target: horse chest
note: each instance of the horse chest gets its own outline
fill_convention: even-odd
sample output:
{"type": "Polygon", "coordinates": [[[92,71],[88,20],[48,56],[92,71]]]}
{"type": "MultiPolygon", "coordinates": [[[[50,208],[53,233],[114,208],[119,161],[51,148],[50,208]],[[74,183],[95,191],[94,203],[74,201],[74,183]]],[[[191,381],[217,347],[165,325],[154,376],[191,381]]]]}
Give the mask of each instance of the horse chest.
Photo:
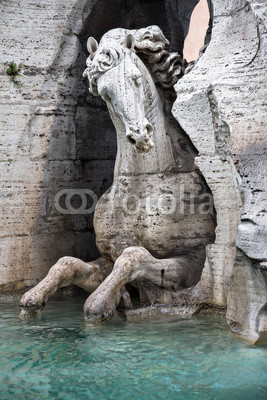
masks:
{"type": "Polygon", "coordinates": [[[209,243],[214,231],[214,224],[210,212],[202,212],[205,205],[201,198],[205,189],[205,185],[201,177],[196,172],[186,173],[148,174],[123,176],[117,177],[112,186],[100,199],[96,207],[94,224],[99,251],[104,255],[115,258],[127,247],[136,245],[143,246],[156,256],[165,257],[190,251],[199,245],[203,246],[209,243]]]}

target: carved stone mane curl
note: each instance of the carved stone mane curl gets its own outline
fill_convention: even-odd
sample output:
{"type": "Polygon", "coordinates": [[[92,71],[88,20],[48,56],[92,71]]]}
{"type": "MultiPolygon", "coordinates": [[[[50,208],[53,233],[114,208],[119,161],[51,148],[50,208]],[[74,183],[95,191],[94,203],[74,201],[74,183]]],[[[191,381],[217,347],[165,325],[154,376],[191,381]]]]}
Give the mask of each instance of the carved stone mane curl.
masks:
{"type": "MultiPolygon", "coordinates": [[[[155,82],[160,85],[163,89],[168,89],[173,87],[173,86],[184,73],[182,56],[175,52],[171,53],[165,49],[169,44],[169,42],[164,35],[159,27],[154,25],[146,28],[139,29],[133,32],[135,40],[135,48],[136,52],[150,70],[155,82]]],[[[130,30],[129,33],[133,33],[130,30]]]]}

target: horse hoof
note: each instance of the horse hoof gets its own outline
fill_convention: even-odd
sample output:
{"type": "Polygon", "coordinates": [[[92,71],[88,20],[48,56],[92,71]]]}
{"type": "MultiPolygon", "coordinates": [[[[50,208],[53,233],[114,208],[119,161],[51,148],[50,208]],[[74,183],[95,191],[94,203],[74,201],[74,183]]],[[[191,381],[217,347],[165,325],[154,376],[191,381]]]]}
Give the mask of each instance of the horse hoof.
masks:
{"type": "Polygon", "coordinates": [[[101,323],[107,321],[111,319],[113,315],[113,313],[108,311],[108,312],[95,313],[90,310],[91,309],[86,309],[84,312],[84,317],[87,322],[92,323],[101,323]]]}
{"type": "Polygon", "coordinates": [[[19,314],[20,319],[27,319],[32,317],[36,317],[37,315],[41,313],[41,309],[31,309],[24,307],[20,306],[20,316],[19,314]]]}
{"type": "Polygon", "coordinates": [[[44,308],[45,305],[47,301],[43,297],[40,293],[38,294],[30,291],[30,292],[24,294],[21,299],[20,302],[20,309],[23,310],[32,311],[36,311],[44,308]]]}

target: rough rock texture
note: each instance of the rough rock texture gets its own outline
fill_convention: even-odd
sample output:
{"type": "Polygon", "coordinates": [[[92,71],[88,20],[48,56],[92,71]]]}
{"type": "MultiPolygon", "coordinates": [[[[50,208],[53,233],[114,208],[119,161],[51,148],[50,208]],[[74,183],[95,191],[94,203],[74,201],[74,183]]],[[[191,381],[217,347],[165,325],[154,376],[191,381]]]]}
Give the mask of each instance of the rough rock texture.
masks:
{"type": "Polygon", "coordinates": [[[93,243],[92,215],[64,215],[58,212],[54,205],[54,196],[61,189],[90,187],[98,195],[105,191],[112,180],[112,173],[116,151],[113,128],[106,111],[102,109],[104,104],[86,102],[87,92],[85,83],[82,79],[83,64],[86,57],[86,49],[81,32],[94,5],[95,1],[38,1],[23,0],[23,1],[1,1],[1,68],[0,83],[1,89],[0,102],[1,144],[0,150],[1,210],[1,232],[0,283],[1,291],[13,291],[33,284],[46,274],[48,270],[60,256],[79,254],[80,257],[90,259],[98,254],[93,243]],[[11,61],[23,64],[23,76],[19,78],[23,86],[15,86],[6,73],[6,68],[11,61]],[[102,118],[95,129],[96,116],[101,108],[102,118]],[[101,155],[98,146],[99,136],[106,137],[101,142],[101,155]]]}
{"type": "Polygon", "coordinates": [[[227,1],[213,0],[214,11],[212,39],[206,51],[193,68],[176,86],[177,98],[173,111],[174,115],[190,137],[199,152],[196,162],[203,174],[213,194],[217,217],[216,239],[214,244],[208,246],[206,264],[199,283],[193,292],[195,299],[217,306],[227,306],[227,320],[233,330],[254,342],[262,340],[266,329],[266,251],[267,247],[266,210],[267,168],[266,109],[266,15],[267,9],[265,1],[227,1]],[[236,253],[236,244],[239,249],[236,253]]]}
{"type": "MultiPolygon", "coordinates": [[[[55,196],[61,189],[92,189],[98,197],[112,184],[116,147],[116,134],[104,102],[88,93],[85,81],[81,78],[87,56],[86,41],[90,35],[99,40],[105,32],[118,26],[133,29],[155,24],[160,26],[169,39],[176,21],[168,19],[164,0],[156,0],[152,2],[115,0],[41,0],[37,2],[30,0],[1,0],[0,5],[1,58],[0,81],[0,124],[1,128],[0,143],[0,179],[1,185],[0,210],[0,292],[15,291],[33,285],[43,277],[58,258],[65,255],[76,256],[84,260],[93,260],[98,254],[94,241],[93,215],[60,214],[54,203],[55,196]],[[23,63],[22,87],[14,85],[6,73],[8,63],[23,63]]],[[[176,36],[182,38],[180,51],[189,20],[188,13],[181,26],[175,28],[176,36]]],[[[78,207],[81,201],[77,195],[71,205],[78,207]]],[[[64,196],[60,204],[64,207],[64,196]]],[[[178,9],[184,13],[184,6],[178,9]]],[[[190,6],[193,10],[194,0],[190,6]]]]}

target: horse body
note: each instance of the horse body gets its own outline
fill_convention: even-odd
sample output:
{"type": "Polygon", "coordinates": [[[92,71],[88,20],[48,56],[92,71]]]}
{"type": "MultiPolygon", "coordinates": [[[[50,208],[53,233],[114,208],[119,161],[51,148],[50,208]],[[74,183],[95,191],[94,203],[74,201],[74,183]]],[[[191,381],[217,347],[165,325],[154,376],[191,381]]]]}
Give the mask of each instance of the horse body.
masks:
{"type": "Polygon", "coordinates": [[[209,189],[194,163],[196,151],[171,114],[171,102],[165,95],[165,89],[172,86],[181,70],[177,55],[166,52],[165,47],[168,42],[158,27],[152,27],[131,32],[124,29],[115,29],[105,34],[98,45],[94,39],[89,38],[88,47],[90,54],[84,75],[88,76],[91,93],[101,96],[105,100],[117,133],[117,154],[112,187],[98,200],[94,218],[94,225],[97,245],[102,257],[94,262],[86,263],[70,257],[63,257],[51,269],[46,278],[22,297],[21,305],[24,310],[40,308],[59,287],[75,284],[92,293],[84,305],[85,315],[92,320],[106,319],[111,316],[122,298],[129,305],[124,287],[128,282],[139,288],[142,298],[151,303],[175,303],[175,293],[183,288],[195,285],[200,278],[205,258],[205,246],[214,241],[214,219],[210,202],[209,189]],[[141,60],[140,52],[148,62],[141,60]],[[208,199],[209,210],[205,209],[208,199]]]}
{"type": "Polygon", "coordinates": [[[94,223],[97,245],[101,254],[115,261],[128,246],[143,246],[156,257],[163,258],[185,254],[198,250],[199,256],[203,257],[205,246],[213,239],[214,223],[210,214],[204,213],[200,214],[197,209],[192,210],[199,199],[199,195],[207,190],[205,183],[194,165],[194,156],[188,147],[182,149],[178,142],[183,138],[177,122],[172,119],[167,110],[151,75],[144,64],[136,54],[127,52],[120,63],[106,72],[99,78],[98,91],[106,101],[117,133],[118,148],[114,173],[114,181],[110,189],[100,198],[95,211],[94,223]],[[130,126],[137,130],[138,119],[142,120],[139,125],[150,125],[154,131],[150,137],[154,145],[148,152],[140,152],[128,138],[131,133],[130,126]],[[137,89],[131,81],[137,77],[140,81],[137,89]],[[191,210],[188,204],[191,200],[191,210]]]}
{"type": "Polygon", "coordinates": [[[122,175],[118,177],[108,192],[103,195],[99,201],[95,212],[94,225],[98,249],[104,256],[115,261],[128,246],[143,246],[156,257],[163,258],[192,252],[198,250],[199,254],[204,252],[206,245],[212,241],[212,231],[214,224],[210,216],[206,214],[190,214],[190,207],[195,208],[195,202],[203,188],[203,182],[196,173],[184,173],[178,174],[166,172],[157,174],[145,175],[122,175]],[[192,203],[184,203],[184,191],[179,192],[181,187],[187,189],[192,203]]]}

